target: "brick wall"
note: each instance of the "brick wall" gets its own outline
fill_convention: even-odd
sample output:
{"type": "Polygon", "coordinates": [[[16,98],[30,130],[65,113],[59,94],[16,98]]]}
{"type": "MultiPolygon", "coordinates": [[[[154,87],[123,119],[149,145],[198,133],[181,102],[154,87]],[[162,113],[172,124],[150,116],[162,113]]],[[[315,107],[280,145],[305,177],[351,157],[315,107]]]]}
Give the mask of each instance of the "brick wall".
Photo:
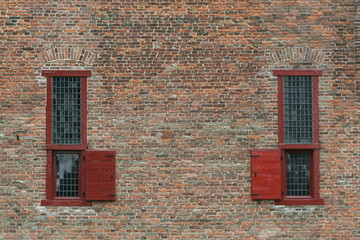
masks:
{"type": "Polygon", "coordinates": [[[359,239],[359,185],[360,129],[356,58],[359,54],[359,41],[355,39],[359,26],[357,0],[286,1],[244,0],[203,1],[161,0],[114,1],[42,1],[1,1],[0,6],[0,165],[1,183],[0,196],[0,239],[272,239],[359,239]],[[84,69],[93,71],[88,81],[88,141],[90,149],[112,149],[117,151],[117,202],[94,202],[91,207],[40,207],[40,201],[45,198],[46,169],[45,132],[46,78],[41,76],[41,69],[84,69]],[[326,204],[318,206],[276,206],[273,201],[252,201],[250,197],[250,150],[256,148],[276,148],[278,142],[277,123],[277,78],[271,73],[275,69],[322,69],[324,74],[320,78],[320,138],[321,142],[320,193],[326,204]]]}

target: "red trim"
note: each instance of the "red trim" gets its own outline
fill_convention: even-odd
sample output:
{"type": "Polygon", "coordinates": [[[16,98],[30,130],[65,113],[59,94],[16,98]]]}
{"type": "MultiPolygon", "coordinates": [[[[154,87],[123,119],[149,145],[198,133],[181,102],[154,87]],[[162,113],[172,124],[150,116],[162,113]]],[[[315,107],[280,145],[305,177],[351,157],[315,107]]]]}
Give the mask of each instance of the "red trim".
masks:
{"type": "Polygon", "coordinates": [[[278,76],[318,76],[322,75],[322,70],[274,70],[273,73],[273,75],[278,76]]]}
{"type": "Polygon", "coordinates": [[[282,185],[283,191],[285,196],[283,200],[276,201],[275,204],[278,205],[320,205],[324,204],[324,200],[320,198],[319,189],[319,150],[313,150],[312,155],[310,161],[310,196],[286,196],[287,188],[286,177],[287,173],[286,168],[286,161],[285,150],[282,150],[282,155],[284,160],[282,163],[282,174],[283,172],[282,185]]]}
{"type": "Polygon", "coordinates": [[[278,123],[279,145],[281,148],[285,148],[284,146],[291,148],[292,145],[296,145],[302,148],[309,148],[313,149],[315,148],[319,148],[319,133],[319,121],[318,98],[318,77],[311,74],[312,72],[319,73],[323,72],[320,70],[274,70],[274,76],[276,72],[278,76],[278,123]],[[313,130],[314,134],[313,138],[313,144],[285,144],[284,141],[284,111],[283,80],[283,76],[298,75],[293,73],[297,73],[302,75],[313,76],[312,79],[313,104],[313,130]],[[283,74],[278,74],[280,72],[283,74]],[[313,145],[315,146],[309,146],[313,145]]]}
{"type": "Polygon", "coordinates": [[[43,70],[42,72],[42,76],[54,77],[55,76],[70,76],[77,77],[75,76],[86,77],[90,77],[91,75],[91,71],[87,70],[43,70]]]}
{"type": "Polygon", "coordinates": [[[85,192],[85,183],[84,179],[85,173],[85,163],[83,159],[84,155],[85,155],[85,151],[68,151],[61,149],[65,151],[61,151],[47,150],[47,162],[46,185],[46,199],[41,201],[41,206],[91,206],[91,203],[87,202],[84,195],[81,193],[85,192]],[[55,160],[54,156],[56,152],[62,152],[73,153],[75,152],[80,154],[79,165],[79,197],[57,197],[56,194],[55,184],[56,180],[56,172],[55,160]]]}
{"type": "Polygon", "coordinates": [[[53,174],[54,165],[52,159],[52,151],[46,151],[47,158],[46,171],[46,199],[53,199],[54,197],[54,182],[53,178],[54,172],[53,174]]]}
{"type": "Polygon", "coordinates": [[[82,145],[87,145],[87,77],[81,77],[81,99],[82,104],[81,107],[82,113],[81,120],[82,132],[81,141],[82,145]]]}
{"type": "Polygon", "coordinates": [[[316,150],[313,150],[312,169],[311,175],[312,189],[312,196],[317,199],[320,199],[320,185],[319,187],[320,179],[320,168],[319,170],[320,162],[320,152],[317,148],[316,150]]]}
{"type": "Polygon", "coordinates": [[[279,146],[280,149],[320,149],[320,145],[318,144],[288,144],[280,143],[279,146]]]}
{"type": "Polygon", "coordinates": [[[47,77],[47,99],[46,104],[47,102],[46,109],[46,144],[51,144],[52,142],[52,77],[47,77]]]}
{"type": "Polygon", "coordinates": [[[281,75],[279,78],[278,76],[278,137],[279,135],[278,139],[279,143],[280,144],[284,143],[284,105],[283,93],[284,95],[283,78],[281,75]]]}
{"type": "Polygon", "coordinates": [[[273,74],[278,77],[278,130],[279,148],[282,149],[282,155],[284,160],[282,164],[282,187],[286,197],[282,200],[276,201],[275,204],[280,205],[319,205],[324,204],[324,200],[320,198],[319,189],[320,173],[319,175],[320,156],[319,151],[320,147],[319,140],[319,120],[318,97],[319,97],[318,90],[318,76],[322,75],[322,70],[274,70],[273,74]],[[312,76],[313,96],[313,129],[314,135],[312,144],[284,144],[284,115],[283,84],[284,76],[312,76]],[[310,163],[310,173],[311,177],[310,182],[310,189],[311,196],[307,197],[297,196],[286,196],[286,169],[285,150],[293,150],[313,150],[312,157],[310,163]]]}
{"type": "Polygon", "coordinates": [[[283,200],[286,195],[287,189],[287,170],[285,153],[284,152],[286,151],[282,150],[281,151],[281,159],[282,173],[282,177],[281,182],[282,190],[283,200]]]}
{"type": "Polygon", "coordinates": [[[313,107],[314,105],[313,112],[313,126],[314,142],[315,144],[319,144],[319,110],[318,105],[319,107],[318,100],[319,96],[318,91],[318,76],[314,76],[312,77],[313,91],[313,107]]]}
{"type": "Polygon", "coordinates": [[[47,153],[46,188],[46,200],[41,200],[41,205],[46,206],[91,206],[91,202],[87,202],[84,195],[81,193],[85,192],[85,163],[83,160],[87,146],[87,77],[91,75],[91,71],[83,70],[76,71],[54,70],[42,70],[42,75],[47,77],[47,95],[46,118],[46,147],[47,153]],[[77,145],[56,145],[52,144],[52,76],[81,76],[81,85],[82,93],[81,91],[82,111],[82,129],[81,144],[77,145]],[[55,190],[55,172],[54,155],[55,151],[75,151],[80,153],[79,172],[79,198],[70,198],[56,197],[55,190]]]}
{"type": "MultiPolygon", "coordinates": [[[[72,76],[74,75],[70,75],[65,74],[65,71],[48,71],[56,75],[46,75],[47,77],[47,92],[46,119],[46,144],[51,146],[52,142],[52,77],[55,76],[72,76]],[[57,74],[54,73],[56,72],[57,74]]],[[[83,76],[82,78],[81,76],[81,111],[82,109],[81,123],[82,127],[81,128],[82,133],[81,138],[81,145],[86,145],[87,143],[87,77],[83,76]]],[[[90,72],[88,71],[69,71],[70,73],[83,72],[90,72]]],[[[48,145],[46,149],[49,149],[48,145]]],[[[75,146],[79,146],[77,145],[72,145],[75,146]]],[[[68,147],[65,148],[68,149],[68,147]]]]}
{"type": "Polygon", "coordinates": [[[46,149],[49,150],[83,150],[87,149],[87,145],[82,144],[80,145],[56,145],[48,144],[50,145],[46,145],[46,149]]]}
{"type": "Polygon", "coordinates": [[[84,193],[86,192],[85,183],[86,185],[85,178],[86,165],[85,160],[86,153],[85,151],[81,151],[80,153],[79,168],[79,195],[82,201],[86,201],[86,200],[84,193]]]}

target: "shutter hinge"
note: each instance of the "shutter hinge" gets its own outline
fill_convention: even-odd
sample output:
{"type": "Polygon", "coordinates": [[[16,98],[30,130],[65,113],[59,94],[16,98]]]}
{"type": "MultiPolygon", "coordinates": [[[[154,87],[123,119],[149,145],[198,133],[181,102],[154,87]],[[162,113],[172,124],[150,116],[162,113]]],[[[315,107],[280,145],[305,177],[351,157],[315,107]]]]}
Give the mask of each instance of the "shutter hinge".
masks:
{"type": "Polygon", "coordinates": [[[116,194],[110,194],[107,196],[116,196],[116,194]]]}
{"type": "Polygon", "coordinates": [[[87,159],[85,158],[87,157],[83,156],[83,160],[87,159]]]}
{"type": "Polygon", "coordinates": [[[251,157],[260,157],[260,155],[251,155],[251,157]]]}
{"type": "Polygon", "coordinates": [[[260,194],[258,194],[252,193],[254,194],[250,194],[255,197],[260,196],[260,194]]]}
{"type": "Polygon", "coordinates": [[[284,196],[284,192],[282,190],[281,195],[284,196]]]}
{"type": "Polygon", "coordinates": [[[82,192],[82,195],[85,196],[86,194],[86,192],[82,192]]]}
{"type": "Polygon", "coordinates": [[[106,157],[114,157],[116,155],[114,154],[107,154],[106,157]]]}

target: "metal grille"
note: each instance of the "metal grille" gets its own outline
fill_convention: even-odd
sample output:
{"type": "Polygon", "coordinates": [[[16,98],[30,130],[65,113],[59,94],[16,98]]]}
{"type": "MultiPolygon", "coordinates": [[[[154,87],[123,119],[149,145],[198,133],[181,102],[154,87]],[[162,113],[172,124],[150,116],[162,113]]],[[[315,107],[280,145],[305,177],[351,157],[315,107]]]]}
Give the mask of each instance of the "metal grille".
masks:
{"type": "Polygon", "coordinates": [[[294,144],[308,144],[313,142],[313,121],[312,114],[313,116],[312,95],[312,80],[311,76],[288,76],[284,78],[284,105],[285,139],[285,143],[294,144]]]}
{"type": "Polygon", "coordinates": [[[309,171],[311,152],[309,151],[304,151],[300,152],[286,152],[287,170],[287,196],[310,196],[310,169],[309,171]]]}
{"type": "Polygon", "coordinates": [[[79,153],[55,153],[56,167],[56,195],[59,197],[75,197],[79,196],[78,192],[79,186],[78,180],[79,178],[79,153]]]}
{"type": "Polygon", "coordinates": [[[81,81],[80,77],[53,77],[53,89],[52,98],[53,103],[52,120],[52,138],[53,144],[81,144],[81,81]]]}

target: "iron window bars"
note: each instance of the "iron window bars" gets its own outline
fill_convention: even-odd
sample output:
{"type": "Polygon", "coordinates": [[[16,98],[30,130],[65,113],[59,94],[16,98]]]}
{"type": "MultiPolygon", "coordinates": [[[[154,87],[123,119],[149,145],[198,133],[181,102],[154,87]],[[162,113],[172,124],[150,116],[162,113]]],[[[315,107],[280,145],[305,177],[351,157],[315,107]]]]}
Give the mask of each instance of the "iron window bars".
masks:
{"type": "Polygon", "coordinates": [[[92,204],[87,202],[84,194],[85,188],[85,162],[81,160],[84,158],[87,147],[87,131],[86,115],[87,103],[86,99],[87,91],[87,77],[91,76],[91,72],[87,70],[43,70],[42,75],[47,77],[47,81],[46,134],[47,168],[46,195],[46,199],[42,201],[42,205],[50,206],[88,206],[92,204]]]}
{"type": "Polygon", "coordinates": [[[52,144],[81,144],[81,81],[80,77],[53,77],[52,86],[52,144]]]}
{"type": "Polygon", "coordinates": [[[284,142],[290,144],[311,144],[313,141],[313,119],[312,84],[312,80],[311,76],[285,76],[284,79],[284,125],[285,137],[284,142]]]}
{"type": "Polygon", "coordinates": [[[279,149],[282,153],[282,187],[284,195],[282,199],[277,201],[276,204],[294,205],[311,204],[322,204],[325,202],[320,198],[319,189],[319,158],[320,154],[319,133],[318,85],[318,79],[322,72],[321,70],[274,70],[274,75],[278,77],[278,96],[279,118],[279,149]]]}

